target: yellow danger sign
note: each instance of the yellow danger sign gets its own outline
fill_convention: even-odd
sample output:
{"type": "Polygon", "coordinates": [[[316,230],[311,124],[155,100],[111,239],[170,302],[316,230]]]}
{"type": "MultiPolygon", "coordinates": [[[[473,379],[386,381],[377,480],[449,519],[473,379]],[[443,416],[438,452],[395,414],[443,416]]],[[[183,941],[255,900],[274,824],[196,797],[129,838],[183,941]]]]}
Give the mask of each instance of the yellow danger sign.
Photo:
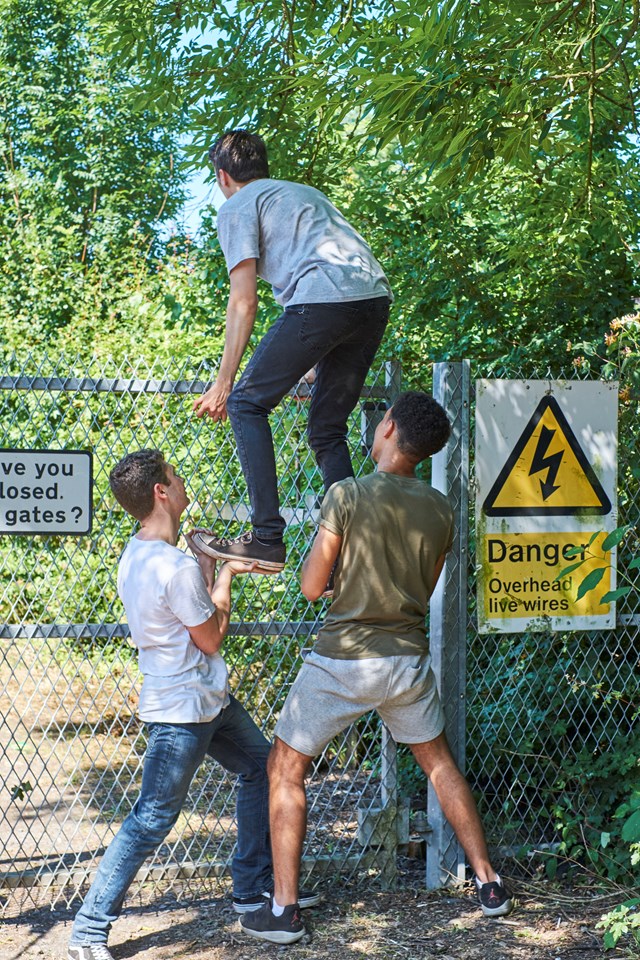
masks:
{"type": "Polygon", "coordinates": [[[542,398],[494,483],[483,505],[484,512],[489,516],[573,515],[577,514],[604,515],[611,511],[611,503],[555,398],[549,395],[542,398]]]}
{"type": "Polygon", "coordinates": [[[481,549],[483,562],[482,593],[484,616],[487,621],[517,618],[581,617],[607,615],[611,605],[599,601],[611,588],[612,578],[611,567],[607,569],[596,590],[589,591],[578,601],[577,594],[579,584],[593,570],[603,565],[601,545],[607,535],[605,530],[596,536],[594,532],[489,534],[485,536],[481,549]],[[580,567],[557,579],[558,575],[579,561],[583,561],[580,567]]]}

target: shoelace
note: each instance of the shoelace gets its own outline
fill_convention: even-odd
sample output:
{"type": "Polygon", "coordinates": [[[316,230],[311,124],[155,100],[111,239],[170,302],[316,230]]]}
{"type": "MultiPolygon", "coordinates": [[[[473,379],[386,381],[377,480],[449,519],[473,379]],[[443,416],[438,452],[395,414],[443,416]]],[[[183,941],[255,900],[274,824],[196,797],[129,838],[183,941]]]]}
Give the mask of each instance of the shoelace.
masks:
{"type": "Polygon", "coordinates": [[[252,538],[252,533],[246,533],[233,539],[221,538],[215,538],[218,544],[226,547],[239,544],[246,544],[251,542],[252,538]]]}
{"type": "Polygon", "coordinates": [[[91,952],[94,960],[114,960],[111,954],[105,945],[100,944],[91,945],[91,952]]]}

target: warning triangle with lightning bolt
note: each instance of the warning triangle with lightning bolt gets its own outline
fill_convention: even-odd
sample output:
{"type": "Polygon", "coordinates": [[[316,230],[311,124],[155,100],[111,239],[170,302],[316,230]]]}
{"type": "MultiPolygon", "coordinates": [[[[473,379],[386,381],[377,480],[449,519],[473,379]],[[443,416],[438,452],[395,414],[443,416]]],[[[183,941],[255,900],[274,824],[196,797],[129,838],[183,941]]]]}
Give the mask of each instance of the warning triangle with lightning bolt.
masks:
{"type": "Polygon", "coordinates": [[[581,447],[558,403],[553,396],[545,396],[540,402],[492,487],[484,503],[484,512],[490,516],[574,515],[578,514],[603,515],[611,511],[611,503],[581,447]]]}

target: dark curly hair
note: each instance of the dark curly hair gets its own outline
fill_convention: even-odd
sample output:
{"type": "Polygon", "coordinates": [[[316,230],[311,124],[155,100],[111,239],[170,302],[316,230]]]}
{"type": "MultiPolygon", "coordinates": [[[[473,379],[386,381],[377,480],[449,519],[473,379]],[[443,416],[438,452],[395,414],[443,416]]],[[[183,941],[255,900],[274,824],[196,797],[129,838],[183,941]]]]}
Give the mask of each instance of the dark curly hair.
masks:
{"type": "Polygon", "coordinates": [[[167,469],[167,464],[161,451],[153,449],[144,449],[129,454],[119,461],[111,471],[109,478],[110,487],[118,503],[137,520],[142,521],[152,512],[154,505],[154,488],[156,483],[170,484],[167,469]]]}
{"type": "Polygon", "coordinates": [[[264,142],[260,136],[241,129],[225,131],[214,143],[209,150],[209,158],[216,172],[222,169],[237,182],[242,183],[255,179],[269,178],[269,170],[266,147],[264,142]]]}
{"type": "Polygon", "coordinates": [[[397,427],[397,442],[399,450],[416,464],[441,450],[446,444],[451,432],[451,426],[445,410],[431,395],[417,391],[408,391],[401,394],[393,404],[390,410],[390,417],[397,427]]]}

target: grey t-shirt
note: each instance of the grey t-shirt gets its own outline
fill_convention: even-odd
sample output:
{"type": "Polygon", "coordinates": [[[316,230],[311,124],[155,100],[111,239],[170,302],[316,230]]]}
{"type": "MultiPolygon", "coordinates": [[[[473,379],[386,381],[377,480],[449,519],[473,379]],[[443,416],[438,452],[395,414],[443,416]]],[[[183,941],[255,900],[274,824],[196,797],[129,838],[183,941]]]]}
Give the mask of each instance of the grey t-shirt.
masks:
{"type": "Polygon", "coordinates": [[[283,306],[310,303],[343,302],[382,297],[392,298],[389,282],[366,242],[320,191],[307,185],[270,179],[258,179],[247,184],[226,201],[219,210],[217,223],[219,240],[230,272],[243,260],[256,259],[258,276],[271,284],[276,301],[283,306]]]}
{"type": "Polygon", "coordinates": [[[453,513],[447,497],[419,479],[380,472],[365,477],[340,481],[331,486],[322,503],[320,525],[343,538],[336,568],[334,599],[318,634],[314,652],[335,659],[354,659],[426,654],[428,650],[425,621],[429,600],[435,584],[435,570],[439,557],[450,549],[453,535],[453,513]]]}

